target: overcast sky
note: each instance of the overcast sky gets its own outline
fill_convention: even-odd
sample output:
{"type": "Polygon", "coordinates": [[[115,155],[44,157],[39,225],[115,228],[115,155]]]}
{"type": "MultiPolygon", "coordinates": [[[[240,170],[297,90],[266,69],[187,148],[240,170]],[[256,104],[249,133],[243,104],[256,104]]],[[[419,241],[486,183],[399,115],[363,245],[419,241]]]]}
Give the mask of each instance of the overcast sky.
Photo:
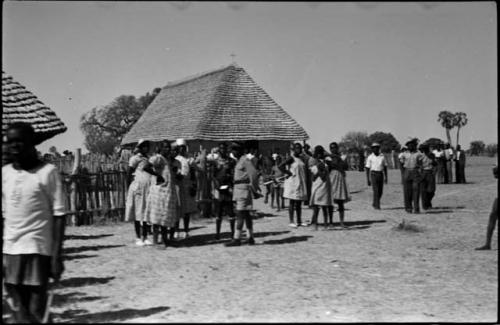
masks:
{"type": "Polygon", "coordinates": [[[424,140],[430,137],[446,138],[444,130],[437,121],[439,111],[445,109],[466,112],[470,122],[461,132],[461,144],[468,149],[470,141],[497,142],[497,18],[495,2],[391,3],[311,3],[149,2],[8,2],[3,2],[3,70],[24,85],[55,111],[68,127],[68,131],[45,142],[38,148],[45,152],[54,144],[60,151],[83,147],[83,135],[79,128],[80,116],[95,106],[109,104],[115,97],[124,94],[139,96],[169,82],[232,63],[231,53],[237,55],[235,59],[269,95],[306,129],[313,145],[339,141],[347,131],[390,132],[402,143],[412,136],[424,140]]]}

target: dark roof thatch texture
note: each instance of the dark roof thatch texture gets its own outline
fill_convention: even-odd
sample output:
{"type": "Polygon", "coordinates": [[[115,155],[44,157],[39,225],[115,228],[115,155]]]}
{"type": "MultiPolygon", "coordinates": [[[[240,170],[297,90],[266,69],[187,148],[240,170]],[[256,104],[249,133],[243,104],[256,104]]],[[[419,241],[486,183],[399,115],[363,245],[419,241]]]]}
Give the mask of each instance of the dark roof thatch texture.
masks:
{"type": "Polygon", "coordinates": [[[60,133],[66,132],[67,128],[51,109],[45,105],[32,93],[12,78],[2,71],[2,108],[3,112],[2,119],[2,135],[4,135],[9,124],[17,122],[25,122],[32,125],[37,135],[36,143],[40,143],[60,133]]]}
{"type": "Polygon", "coordinates": [[[278,140],[291,141],[308,139],[308,135],[302,127],[291,117],[260,87],[253,80],[240,66],[231,65],[220,69],[166,85],[123,139],[121,144],[130,144],[142,139],[154,141],[169,140],[180,138],[188,140],[236,141],[255,140],[278,140]]]}

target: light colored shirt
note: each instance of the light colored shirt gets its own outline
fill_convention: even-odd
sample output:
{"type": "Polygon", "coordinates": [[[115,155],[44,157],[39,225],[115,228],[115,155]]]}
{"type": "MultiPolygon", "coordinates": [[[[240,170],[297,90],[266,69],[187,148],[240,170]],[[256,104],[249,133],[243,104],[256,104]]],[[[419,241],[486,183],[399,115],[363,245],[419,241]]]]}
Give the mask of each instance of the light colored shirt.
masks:
{"type": "Polygon", "coordinates": [[[180,155],[176,156],[175,159],[179,161],[181,165],[180,174],[186,177],[187,176],[189,175],[190,166],[189,159],[180,155]]]}
{"type": "Polygon", "coordinates": [[[435,149],[435,150],[432,151],[432,152],[436,158],[441,158],[439,157],[443,156],[444,152],[440,150],[439,151],[435,149]]]}
{"type": "Polygon", "coordinates": [[[406,155],[403,155],[402,160],[404,161],[402,161],[404,168],[409,169],[413,169],[422,166],[423,158],[423,154],[419,152],[417,152],[411,153],[411,152],[406,155]]]}
{"type": "Polygon", "coordinates": [[[444,152],[445,158],[448,160],[453,159],[453,149],[449,148],[450,149],[445,149],[444,152]]]}
{"type": "Polygon", "coordinates": [[[41,167],[28,171],[15,169],[11,164],[2,167],[2,209],[4,220],[3,253],[15,255],[22,254],[37,254],[51,256],[53,240],[53,216],[63,216],[67,212],[63,195],[62,184],[59,173],[55,166],[51,164],[45,164],[41,167]]]}
{"type": "Polygon", "coordinates": [[[385,166],[386,167],[387,167],[387,163],[384,155],[380,154],[377,156],[373,153],[368,156],[368,157],[366,161],[365,167],[370,169],[370,171],[383,171],[385,166]]]}

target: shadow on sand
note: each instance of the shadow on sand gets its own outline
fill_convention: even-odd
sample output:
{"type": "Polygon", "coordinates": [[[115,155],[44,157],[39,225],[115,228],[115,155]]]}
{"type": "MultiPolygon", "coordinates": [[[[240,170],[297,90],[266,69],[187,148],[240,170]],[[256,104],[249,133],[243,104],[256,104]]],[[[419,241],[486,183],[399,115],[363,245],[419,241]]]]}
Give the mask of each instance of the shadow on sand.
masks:
{"type": "Polygon", "coordinates": [[[81,254],[83,255],[70,255],[64,256],[64,260],[67,261],[78,259],[89,258],[97,257],[99,255],[87,255],[81,254]]]}
{"type": "Polygon", "coordinates": [[[80,253],[80,252],[89,251],[95,251],[103,249],[112,248],[122,247],[126,245],[94,245],[92,246],[86,246],[72,247],[64,248],[63,250],[63,254],[80,253]]]}
{"type": "Polygon", "coordinates": [[[65,240],[86,240],[101,239],[99,238],[114,236],[113,234],[103,234],[99,235],[65,235],[65,240]]]}
{"type": "MultiPolygon", "coordinates": [[[[221,239],[217,240],[215,238],[215,234],[211,234],[195,235],[188,237],[188,238],[178,242],[178,247],[188,247],[210,245],[217,244],[221,244],[227,242],[231,240],[230,232],[222,232],[221,235],[221,239]]],[[[280,235],[285,234],[290,232],[288,231],[278,231],[276,232],[258,232],[254,233],[254,238],[280,235]]]]}
{"type": "Polygon", "coordinates": [[[110,277],[104,277],[100,278],[96,277],[76,277],[64,279],[60,281],[60,286],[65,288],[70,287],[79,287],[93,285],[105,284],[114,279],[116,277],[112,276],[110,277]]]}
{"type": "Polygon", "coordinates": [[[130,319],[149,316],[158,313],[163,312],[170,309],[170,307],[153,307],[146,309],[133,309],[129,308],[120,310],[92,313],[88,313],[88,311],[83,309],[71,309],[58,314],[56,312],[53,316],[60,318],[63,322],[80,323],[97,323],[120,322],[130,319]]]}
{"type": "Polygon", "coordinates": [[[307,236],[293,236],[281,239],[274,240],[270,240],[262,242],[262,245],[270,245],[289,244],[299,242],[306,241],[310,238],[314,237],[313,236],[309,236],[305,235],[307,236]]]}
{"type": "Polygon", "coordinates": [[[54,296],[52,305],[55,306],[64,306],[65,304],[81,302],[100,300],[106,297],[94,296],[87,296],[86,297],[84,293],[76,292],[71,292],[73,293],[59,294],[55,294],[54,296]]]}

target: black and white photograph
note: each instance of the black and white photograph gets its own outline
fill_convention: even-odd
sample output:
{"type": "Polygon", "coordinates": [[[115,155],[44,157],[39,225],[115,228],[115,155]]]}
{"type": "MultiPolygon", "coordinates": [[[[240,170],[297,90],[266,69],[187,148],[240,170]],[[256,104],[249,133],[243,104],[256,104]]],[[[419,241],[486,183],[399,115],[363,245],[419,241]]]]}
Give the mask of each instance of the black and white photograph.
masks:
{"type": "Polygon", "coordinates": [[[2,1],[2,323],[20,323],[498,323],[498,67],[497,2],[491,1],[368,2],[258,1],[17,1],[2,1]]]}

